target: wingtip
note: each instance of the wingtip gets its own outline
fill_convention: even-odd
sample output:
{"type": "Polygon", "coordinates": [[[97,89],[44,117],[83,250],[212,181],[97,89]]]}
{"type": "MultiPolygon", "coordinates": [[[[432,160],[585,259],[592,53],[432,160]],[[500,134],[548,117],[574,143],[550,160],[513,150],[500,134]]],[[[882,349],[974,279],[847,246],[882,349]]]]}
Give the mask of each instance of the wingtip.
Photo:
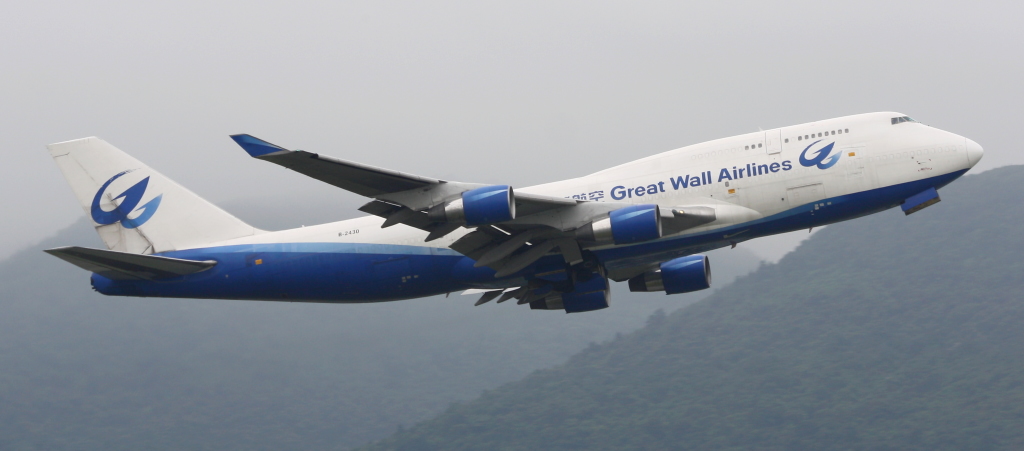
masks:
{"type": "Polygon", "coordinates": [[[280,152],[286,152],[289,150],[260,139],[248,134],[236,134],[229,136],[252,157],[259,157],[270,154],[280,152]]]}
{"type": "Polygon", "coordinates": [[[67,250],[75,248],[75,246],[63,246],[49,249],[45,249],[42,251],[51,255],[58,255],[67,251],[67,250]]]}

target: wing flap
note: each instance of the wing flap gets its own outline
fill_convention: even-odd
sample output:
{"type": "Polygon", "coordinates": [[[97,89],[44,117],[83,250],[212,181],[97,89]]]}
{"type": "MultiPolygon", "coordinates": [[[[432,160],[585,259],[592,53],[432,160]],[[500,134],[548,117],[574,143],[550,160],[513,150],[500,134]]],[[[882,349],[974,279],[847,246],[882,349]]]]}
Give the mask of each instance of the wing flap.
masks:
{"type": "Polygon", "coordinates": [[[207,270],[216,265],[215,261],[201,261],[180,259],[158,256],[136,254],[71,246],[45,250],[48,253],[89,271],[117,280],[129,280],[133,279],[152,280],[164,279],[182,276],[207,270]]]}

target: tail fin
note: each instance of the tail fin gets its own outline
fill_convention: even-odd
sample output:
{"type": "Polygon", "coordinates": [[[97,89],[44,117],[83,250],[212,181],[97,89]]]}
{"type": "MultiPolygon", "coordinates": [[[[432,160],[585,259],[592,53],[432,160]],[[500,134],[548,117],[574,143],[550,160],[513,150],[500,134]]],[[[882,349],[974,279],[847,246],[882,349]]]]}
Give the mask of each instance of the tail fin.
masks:
{"type": "Polygon", "coordinates": [[[48,145],[49,150],[88,216],[92,218],[97,231],[110,250],[140,254],[147,254],[198,247],[210,243],[255,234],[257,230],[177,184],[101,139],[92,137],[48,145]]]}

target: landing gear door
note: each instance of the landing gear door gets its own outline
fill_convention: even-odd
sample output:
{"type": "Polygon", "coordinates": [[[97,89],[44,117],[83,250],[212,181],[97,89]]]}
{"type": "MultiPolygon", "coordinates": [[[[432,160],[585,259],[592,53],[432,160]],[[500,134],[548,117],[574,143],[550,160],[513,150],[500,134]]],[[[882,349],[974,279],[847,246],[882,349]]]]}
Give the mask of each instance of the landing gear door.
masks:
{"type": "Polygon", "coordinates": [[[765,145],[767,154],[771,155],[780,153],[782,150],[782,146],[781,129],[777,129],[773,130],[765,131],[765,145]]]}

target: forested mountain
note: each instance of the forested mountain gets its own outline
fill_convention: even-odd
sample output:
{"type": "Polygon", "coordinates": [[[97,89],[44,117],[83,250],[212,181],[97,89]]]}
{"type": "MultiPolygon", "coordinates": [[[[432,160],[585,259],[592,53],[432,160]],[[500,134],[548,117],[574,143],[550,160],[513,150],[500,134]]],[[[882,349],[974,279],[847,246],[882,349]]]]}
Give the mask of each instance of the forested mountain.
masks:
{"type": "Polygon", "coordinates": [[[898,209],[829,227],[818,233],[777,264],[767,265],[702,301],[668,315],[654,314],[643,329],[604,344],[594,345],[559,366],[535,372],[521,381],[487,392],[475,401],[452,406],[440,416],[403,431],[367,449],[432,450],[518,449],[883,450],[1024,450],[1024,295],[1024,206],[1020,194],[1024,184],[1024,167],[1016,165],[962,178],[940,192],[943,202],[906,218],[898,209]]]}
{"type": "MultiPolygon", "coordinates": [[[[87,273],[40,251],[46,248],[68,245],[103,247],[93,230],[85,221],[0,263],[0,449],[343,449],[387,436],[400,424],[408,425],[436,414],[454,401],[470,399],[491,388],[560,362],[589,345],[641,327],[653,310],[683,306],[701,296],[683,297],[616,292],[611,309],[575,315],[536,311],[510,303],[472,307],[475,297],[457,295],[379,304],[338,305],[209,300],[153,299],[103,297],[90,289],[87,273]]],[[[271,229],[302,218],[328,220],[319,205],[287,205],[254,205],[232,208],[257,226],[271,229]]],[[[740,248],[716,254],[717,285],[756,267],[757,259],[740,248]]]]}

